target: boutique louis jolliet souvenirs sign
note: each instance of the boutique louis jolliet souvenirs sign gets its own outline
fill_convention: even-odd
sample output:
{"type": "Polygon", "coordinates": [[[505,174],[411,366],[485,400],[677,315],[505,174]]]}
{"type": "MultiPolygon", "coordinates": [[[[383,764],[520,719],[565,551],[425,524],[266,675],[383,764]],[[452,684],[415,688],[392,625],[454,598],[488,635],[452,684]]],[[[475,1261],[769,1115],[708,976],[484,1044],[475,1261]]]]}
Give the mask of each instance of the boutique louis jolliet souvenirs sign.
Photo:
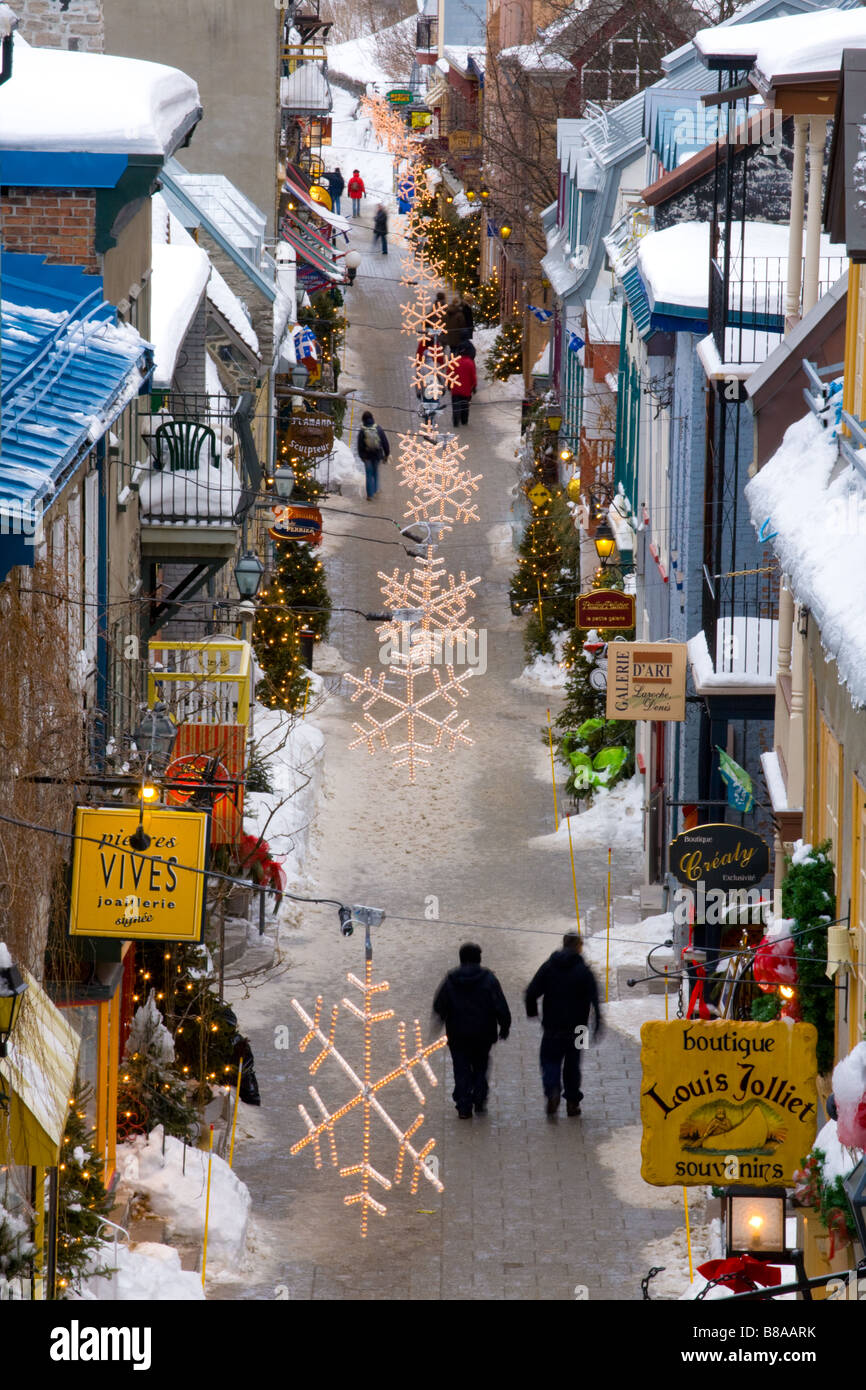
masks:
{"type": "Polygon", "coordinates": [[[203,920],[204,890],[210,834],[208,813],[158,808],[143,811],[143,828],[151,842],[145,851],[136,853],[130,846],[130,838],[139,827],[139,808],[78,808],[76,813],[70,920],[70,936],[189,941],[200,941],[203,920]]]}
{"type": "Polygon", "coordinates": [[[644,1023],[641,1029],[641,1062],[642,1178],[652,1185],[742,1184],[755,1187],[789,1185],[814,1141],[816,1129],[816,1029],[809,1023],[672,1020],[644,1023]]]}

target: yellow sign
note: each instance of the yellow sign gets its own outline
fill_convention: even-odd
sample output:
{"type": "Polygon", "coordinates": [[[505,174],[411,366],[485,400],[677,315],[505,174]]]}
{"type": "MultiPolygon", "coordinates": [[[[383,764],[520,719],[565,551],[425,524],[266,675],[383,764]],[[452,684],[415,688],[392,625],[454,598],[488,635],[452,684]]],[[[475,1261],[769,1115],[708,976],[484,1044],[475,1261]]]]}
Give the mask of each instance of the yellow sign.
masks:
{"type": "Polygon", "coordinates": [[[547,503],[551,497],[550,491],[542,483],[537,483],[527,494],[529,498],[535,506],[539,507],[547,503]]]}
{"type": "Polygon", "coordinates": [[[816,1130],[816,1029],[809,1023],[676,1020],[644,1023],[641,1029],[641,1060],[642,1178],[652,1185],[789,1185],[813,1143],[816,1130]]]}
{"type": "Polygon", "coordinates": [[[76,814],[70,921],[70,935],[138,939],[198,941],[202,931],[205,875],[191,870],[206,870],[210,837],[208,813],[161,808],[143,811],[144,830],[151,843],[142,853],[130,848],[130,837],[139,826],[139,808],[78,808],[76,814]]]}
{"type": "Polygon", "coordinates": [[[676,643],[617,642],[609,647],[608,660],[606,717],[620,720],[684,721],[685,715],[687,645],[676,643]]]}
{"type": "Polygon", "coordinates": [[[480,133],[466,130],[455,130],[450,132],[447,137],[449,152],[456,152],[481,148],[482,138],[480,133]]]}

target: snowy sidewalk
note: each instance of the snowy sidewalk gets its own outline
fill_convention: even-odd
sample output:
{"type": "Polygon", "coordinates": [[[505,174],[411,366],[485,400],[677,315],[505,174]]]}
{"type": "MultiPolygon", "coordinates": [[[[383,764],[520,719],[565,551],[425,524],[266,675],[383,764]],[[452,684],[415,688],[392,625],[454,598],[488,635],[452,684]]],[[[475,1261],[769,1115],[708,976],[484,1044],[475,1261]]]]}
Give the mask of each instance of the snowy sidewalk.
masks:
{"type": "MultiPolygon", "coordinates": [[[[347,751],[359,710],[336,675],[325,677],[334,695],[314,717],[326,734],[326,779],[309,868],[323,896],[382,906],[388,914],[374,938],[374,978],[388,980],[396,1019],[418,1020],[428,1041],[431,1000],[461,941],[477,940],[501,981],[515,1019],[510,1037],[494,1049],[489,1115],[459,1123],[451,1099],[450,1059],[441,1051],[432,1060],[440,1084],[427,1095],[422,1135],[435,1138],[443,1196],[424,1182],[414,1198],[405,1183],[380,1194],[388,1215],[371,1215],[368,1239],[360,1240],[358,1208],[342,1205],[353,1184],[331,1166],[326,1143],[319,1172],[308,1149],[292,1159],[288,1148],[305,1134],[297,1104],[308,1104],[312,1051],[298,1053],[304,1030],[289,1003],[294,995],[309,1012],[321,993],[326,1009],[348,994],[346,972],[363,973],[363,939],[340,937],[334,908],[309,908],[283,937],[284,968],[237,1003],[244,1029],[251,1036],[263,1101],[260,1113],[243,1108],[235,1168],[253,1195],[251,1254],[242,1278],[208,1290],[210,1298],[570,1300],[584,1287],[591,1299],[639,1299],[641,1277],[653,1261],[646,1248],[682,1227],[680,1193],[647,1188],[639,1179],[639,1052],[630,1002],[626,1027],[613,1020],[585,1060],[583,1118],[546,1118],[538,1067],[539,1024],[526,1018],[521,996],[533,972],[575,922],[569,850],[555,838],[548,752],[542,733],[550,695],[515,683],[524,666],[522,623],[511,615],[506,592],[515,555],[510,545],[510,500],[520,413],[519,382],[513,390],[481,384],[463,437],[471,470],[485,474],[478,500],[481,523],[456,529],[440,547],[448,573],[484,576],[470,609],[487,639],[487,670],[474,676],[459,716],[469,718],[473,747],[451,754],[438,751],[413,788],[384,752],[347,751]],[[275,1029],[285,1025],[291,1046],[275,1047],[275,1029]]],[[[358,406],[369,405],[389,432],[412,427],[414,411],[405,337],[400,335],[400,254],[395,235],[387,259],[374,250],[368,229],[353,238],[365,257],[347,301],[350,330],[343,385],[359,384],[358,406]]],[[[375,502],[337,501],[326,526],[325,556],[334,606],[381,609],[378,573],[411,567],[387,518],[401,518],[405,495],[393,466],[385,466],[375,502]]],[[[595,933],[604,926],[607,844],[572,822],[581,914],[595,933]]],[[[380,669],[375,628],[353,613],[335,613],[328,641],[352,673],[380,669]]],[[[630,899],[640,879],[640,839],[624,814],[614,854],[614,893],[630,899]]],[[[312,1083],[332,1108],[351,1097],[351,1086],[327,1060],[312,1083]]],[[[388,1109],[405,1125],[419,1113],[418,1103],[402,1080],[387,1089],[388,1109]]],[[[336,1131],[340,1166],[360,1160],[360,1129],[349,1116],[336,1131]]],[[[360,1065],[360,1026],[341,1010],[336,1039],[355,1068],[360,1065]]],[[[392,1177],[397,1145],[377,1121],[371,1161],[392,1177]]],[[[376,1070],[395,1064],[394,1024],[378,1024],[376,1070]]],[[[599,939],[587,948],[603,987],[598,962],[599,939]]],[[[646,1016],[658,1017],[659,1000],[651,998],[646,1016]]],[[[611,971],[611,999],[617,996],[619,974],[611,971]]],[[[649,948],[636,933],[637,960],[649,948]]]]}

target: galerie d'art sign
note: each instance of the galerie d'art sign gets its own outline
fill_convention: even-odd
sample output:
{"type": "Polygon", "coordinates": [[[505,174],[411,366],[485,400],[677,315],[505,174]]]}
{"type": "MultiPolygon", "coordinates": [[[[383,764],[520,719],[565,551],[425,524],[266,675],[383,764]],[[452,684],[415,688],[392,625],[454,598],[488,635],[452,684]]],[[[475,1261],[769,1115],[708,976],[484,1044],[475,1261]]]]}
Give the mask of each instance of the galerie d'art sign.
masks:
{"type": "Polygon", "coordinates": [[[770,873],[769,845],[753,831],[729,823],[712,823],[695,827],[678,835],[671,843],[669,853],[670,871],[682,885],[695,886],[702,881],[706,891],[713,889],[727,890],[752,886],[761,882],[770,873]]]}
{"type": "Polygon", "coordinates": [[[685,719],[686,673],[686,644],[618,642],[608,648],[606,718],[620,720],[681,721],[685,719]]]}
{"type": "Polygon", "coordinates": [[[119,938],[200,941],[203,919],[205,875],[188,869],[206,870],[210,837],[208,813],[156,808],[144,811],[143,824],[151,845],[141,853],[130,848],[129,841],[139,824],[139,808],[78,808],[76,812],[70,923],[70,935],[119,938]]]}
{"type": "Polygon", "coordinates": [[[644,1023],[641,1029],[641,1062],[642,1178],[652,1185],[742,1184],[759,1187],[789,1184],[813,1143],[816,1130],[816,1029],[810,1024],[675,1020],[644,1023]]]}

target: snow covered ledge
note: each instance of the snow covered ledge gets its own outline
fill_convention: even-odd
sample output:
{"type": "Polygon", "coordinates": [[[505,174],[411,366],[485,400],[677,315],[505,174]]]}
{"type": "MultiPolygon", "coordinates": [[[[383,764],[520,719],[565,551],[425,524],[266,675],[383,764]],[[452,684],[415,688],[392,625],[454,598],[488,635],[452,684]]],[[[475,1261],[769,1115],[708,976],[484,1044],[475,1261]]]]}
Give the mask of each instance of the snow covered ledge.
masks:
{"type": "Polygon", "coordinates": [[[745,695],[775,694],[777,640],[777,621],[769,619],[753,619],[735,617],[720,620],[718,627],[716,663],[711,658],[705,633],[703,629],[688,641],[688,654],[695,690],[698,695],[740,694],[745,695]],[[738,644],[734,649],[743,653],[732,670],[719,669],[721,663],[718,655],[729,646],[729,632],[738,644]]]}

